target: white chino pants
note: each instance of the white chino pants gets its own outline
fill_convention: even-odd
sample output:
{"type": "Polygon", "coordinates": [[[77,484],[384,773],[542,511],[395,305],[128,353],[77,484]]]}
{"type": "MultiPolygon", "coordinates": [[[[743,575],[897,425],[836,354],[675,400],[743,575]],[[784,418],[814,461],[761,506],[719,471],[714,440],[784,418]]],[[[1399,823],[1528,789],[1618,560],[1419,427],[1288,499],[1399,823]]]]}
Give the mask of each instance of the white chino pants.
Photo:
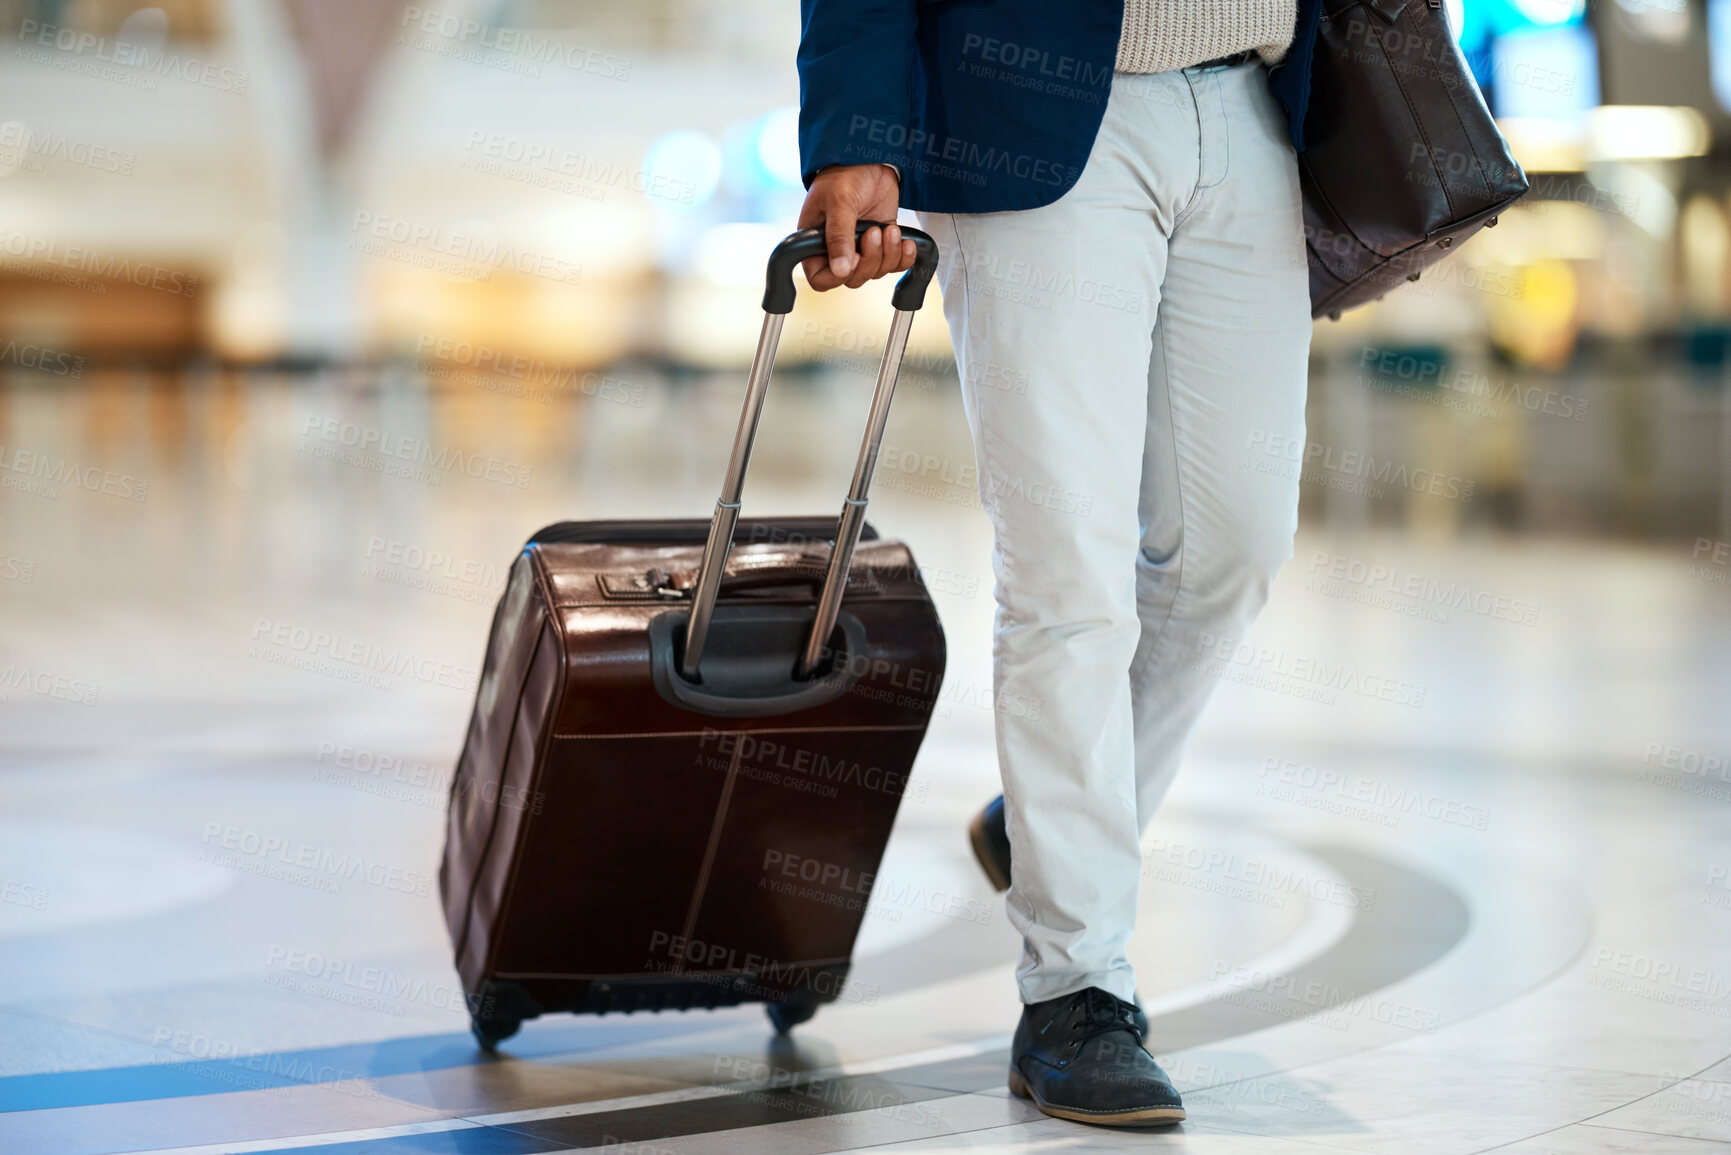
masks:
{"type": "Polygon", "coordinates": [[[1125,948],[1133,929],[1142,867],[1140,837],[1175,774],[1186,738],[1216,681],[1200,667],[1205,650],[1240,639],[1292,548],[1298,493],[1296,477],[1254,468],[1272,437],[1301,446],[1310,324],[1297,166],[1262,66],[1254,64],[1115,77],[1101,128],[1078,184],[1049,207],[992,214],[926,214],[921,220],[942,249],[939,276],[976,452],[982,503],[995,528],[995,693],[996,735],[1014,863],[1008,915],[1025,940],[1018,979],[1024,1003],[1098,986],[1129,1000],[1135,981],[1125,948]]]}

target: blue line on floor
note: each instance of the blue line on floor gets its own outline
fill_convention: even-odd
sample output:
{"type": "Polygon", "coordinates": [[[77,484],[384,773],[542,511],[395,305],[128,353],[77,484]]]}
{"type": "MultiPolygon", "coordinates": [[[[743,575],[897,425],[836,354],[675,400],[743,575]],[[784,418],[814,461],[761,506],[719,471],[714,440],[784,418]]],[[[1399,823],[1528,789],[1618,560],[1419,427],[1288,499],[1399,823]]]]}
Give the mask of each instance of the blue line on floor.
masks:
{"type": "Polygon", "coordinates": [[[475,1127],[466,1131],[435,1131],[430,1134],[402,1134],[386,1139],[361,1139],[355,1143],[333,1143],[323,1146],[283,1146],[267,1155],[537,1155],[541,1152],[568,1152],[569,1146],[515,1131],[500,1131],[499,1127],[475,1127]]]}
{"type": "Polygon", "coordinates": [[[267,1155],[525,1155],[570,1149],[564,1144],[494,1127],[401,1136],[329,1145],[275,1149],[267,1155]]]}
{"type": "MultiPolygon", "coordinates": [[[[0,1077],[0,1112],[7,1112],[210,1095],[238,1091],[263,1090],[444,1069],[499,1061],[481,1052],[468,1033],[451,1033],[294,1051],[266,1052],[232,1059],[204,1060],[0,1077]]],[[[522,1034],[502,1044],[502,1058],[537,1058],[586,1050],[621,1042],[640,1042],[713,1026],[714,1019],[696,1019],[689,1013],[659,1022],[639,1016],[526,1026],[522,1034]]]]}

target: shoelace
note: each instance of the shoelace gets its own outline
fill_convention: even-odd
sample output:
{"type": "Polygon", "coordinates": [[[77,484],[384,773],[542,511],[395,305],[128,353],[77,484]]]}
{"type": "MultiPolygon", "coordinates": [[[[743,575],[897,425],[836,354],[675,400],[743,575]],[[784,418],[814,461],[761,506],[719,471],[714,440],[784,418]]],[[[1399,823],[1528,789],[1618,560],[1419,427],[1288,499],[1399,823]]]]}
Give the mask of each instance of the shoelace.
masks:
{"type": "Polygon", "coordinates": [[[1134,1025],[1134,1005],[1097,988],[1089,988],[1077,995],[1077,1001],[1083,1004],[1081,1017],[1077,1019],[1073,1028],[1073,1043],[1078,1047],[1095,1036],[1118,1030],[1127,1030],[1141,1038],[1134,1025]]]}

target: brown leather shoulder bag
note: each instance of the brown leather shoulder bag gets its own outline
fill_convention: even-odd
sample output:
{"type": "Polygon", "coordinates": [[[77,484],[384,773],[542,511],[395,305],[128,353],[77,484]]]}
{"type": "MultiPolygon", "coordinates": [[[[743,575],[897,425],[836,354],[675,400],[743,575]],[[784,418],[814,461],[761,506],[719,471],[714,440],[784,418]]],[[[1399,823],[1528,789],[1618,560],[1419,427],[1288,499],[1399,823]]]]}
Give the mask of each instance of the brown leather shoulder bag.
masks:
{"type": "Polygon", "coordinates": [[[1321,16],[1312,68],[1310,101],[1304,124],[1305,148],[1299,155],[1313,316],[1338,317],[1341,311],[1375,300],[1403,281],[1409,281],[1486,225],[1528,190],[1528,180],[1498,130],[1448,26],[1441,0],[1328,0],[1321,16]]]}

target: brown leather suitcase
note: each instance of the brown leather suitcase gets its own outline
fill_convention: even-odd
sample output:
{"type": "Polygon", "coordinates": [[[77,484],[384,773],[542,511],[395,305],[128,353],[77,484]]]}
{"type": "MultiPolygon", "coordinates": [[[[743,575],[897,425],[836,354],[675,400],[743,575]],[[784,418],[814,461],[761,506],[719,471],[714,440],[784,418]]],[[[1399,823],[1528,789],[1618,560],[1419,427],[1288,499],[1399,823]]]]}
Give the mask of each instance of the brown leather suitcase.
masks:
{"type": "Polygon", "coordinates": [[[879,863],[944,674],[945,644],[937,614],[906,546],[879,538],[864,522],[866,495],[907,335],[937,261],[931,237],[909,228],[920,257],[895,288],[895,313],[852,486],[840,518],[738,521],[742,483],[783,320],[794,304],[793,265],[824,250],[816,229],[789,235],[770,257],[765,321],[722,494],[713,520],[561,522],[534,535],[514,562],[494,620],[472,718],[453,784],[440,882],[444,909],[477,1040],[488,1050],[544,1011],[593,1013],[765,1003],[782,1032],[848,991],[848,966],[879,863]]]}

